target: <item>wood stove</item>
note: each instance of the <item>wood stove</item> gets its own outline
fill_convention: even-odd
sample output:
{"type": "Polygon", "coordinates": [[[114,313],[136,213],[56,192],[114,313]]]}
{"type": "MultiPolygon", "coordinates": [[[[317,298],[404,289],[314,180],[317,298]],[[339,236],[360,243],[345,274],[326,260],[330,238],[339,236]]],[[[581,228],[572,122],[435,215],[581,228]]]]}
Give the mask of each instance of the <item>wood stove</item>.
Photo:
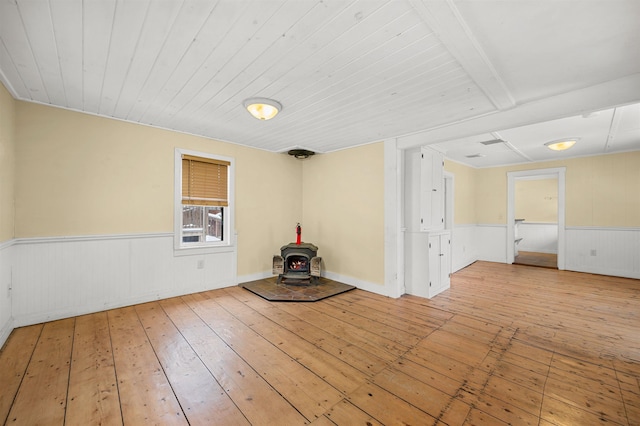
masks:
{"type": "Polygon", "coordinates": [[[321,258],[317,256],[318,247],[310,243],[291,243],[281,247],[281,254],[273,257],[273,273],[278,275],[277,283],[294,284],[316,284],[321,274],[321,258]]]}

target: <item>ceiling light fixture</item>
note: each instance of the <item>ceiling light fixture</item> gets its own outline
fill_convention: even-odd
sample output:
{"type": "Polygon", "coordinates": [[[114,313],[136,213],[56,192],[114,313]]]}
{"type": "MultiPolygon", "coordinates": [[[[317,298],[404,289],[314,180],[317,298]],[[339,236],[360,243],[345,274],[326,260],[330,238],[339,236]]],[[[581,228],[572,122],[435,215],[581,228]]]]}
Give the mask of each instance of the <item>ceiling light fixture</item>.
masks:
{"type": "Polygon", "coordinates": [[[315,155],[315,152],[309,150],[303,149],[293,149],[288,151],[288,154],[293,156],[298,159],[305,159],[311,157],[309,156],[315,155]]]}
{"type": "Polygon", "coordinates": [[[576,143],[577,139],[578,138],[569,138],[571,139],[566,139],[548,142],[544,144],[546,147],[552,150],[557,151],[561,151],[566,150],[570,148],[576,143]]]}
{"type": "Polygon", "coordinates": [[[282,106],[279,102],[266,98],[248,98],[243,103],[244,107],[256,118],[260,120],[268,120],[276,116],[278,112],[282,110],[282,106]]]}

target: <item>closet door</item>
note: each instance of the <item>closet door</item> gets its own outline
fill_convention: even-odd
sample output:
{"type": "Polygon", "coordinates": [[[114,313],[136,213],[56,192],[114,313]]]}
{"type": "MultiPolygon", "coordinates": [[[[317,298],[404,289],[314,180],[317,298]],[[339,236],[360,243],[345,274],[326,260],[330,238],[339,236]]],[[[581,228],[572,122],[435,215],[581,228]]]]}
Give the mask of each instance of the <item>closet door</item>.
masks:
{"type": "Polygon", "coordinates": [[[444,229],[444,158],[442,154],[429,148],[422,147],[421,151],[420,172],[420,216],[421,214],[420,227],[420,231],[431,231],[444,229]]]}
{"type": "Polygon", "coordinates": [[[429,297],[432,297],[449,288],[450,284],[451,253],[450,246],[450,233],[430,234],[428,243],[429,249],[429,297]]]}

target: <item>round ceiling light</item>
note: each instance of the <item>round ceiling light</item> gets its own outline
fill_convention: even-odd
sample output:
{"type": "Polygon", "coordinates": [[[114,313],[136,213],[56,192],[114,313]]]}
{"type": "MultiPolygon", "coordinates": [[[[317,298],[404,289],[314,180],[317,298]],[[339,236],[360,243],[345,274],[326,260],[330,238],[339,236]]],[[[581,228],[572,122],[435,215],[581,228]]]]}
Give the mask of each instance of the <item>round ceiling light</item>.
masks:
{"type": "Polygon", "coordinates": [[[266,98],[248,98],[243,103],[244,107],[256,118],[260,120],[268,120],[276,116],[278,112],[282,110],[282,106],[279,102],[266,98]]]}
{"type": "Polygon", "coordinates": [[[578,139],[579,138],[568,138],[566,139],[558,140],[545,143],[544,145],[548,148],[555,151],[561,151],[566,150],[574,146],[578,139]]]}

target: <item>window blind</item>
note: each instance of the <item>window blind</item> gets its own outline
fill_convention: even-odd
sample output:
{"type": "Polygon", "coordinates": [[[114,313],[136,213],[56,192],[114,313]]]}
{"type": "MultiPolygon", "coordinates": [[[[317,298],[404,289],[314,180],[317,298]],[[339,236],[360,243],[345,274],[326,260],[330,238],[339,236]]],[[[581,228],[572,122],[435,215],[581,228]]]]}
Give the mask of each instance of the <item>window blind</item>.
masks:
{"type": "Polygon", "coordinates": [[[225,161],[186,155],[182,155],[182,205],[228,206],[228,168],[230,163],[225,161]]]}

